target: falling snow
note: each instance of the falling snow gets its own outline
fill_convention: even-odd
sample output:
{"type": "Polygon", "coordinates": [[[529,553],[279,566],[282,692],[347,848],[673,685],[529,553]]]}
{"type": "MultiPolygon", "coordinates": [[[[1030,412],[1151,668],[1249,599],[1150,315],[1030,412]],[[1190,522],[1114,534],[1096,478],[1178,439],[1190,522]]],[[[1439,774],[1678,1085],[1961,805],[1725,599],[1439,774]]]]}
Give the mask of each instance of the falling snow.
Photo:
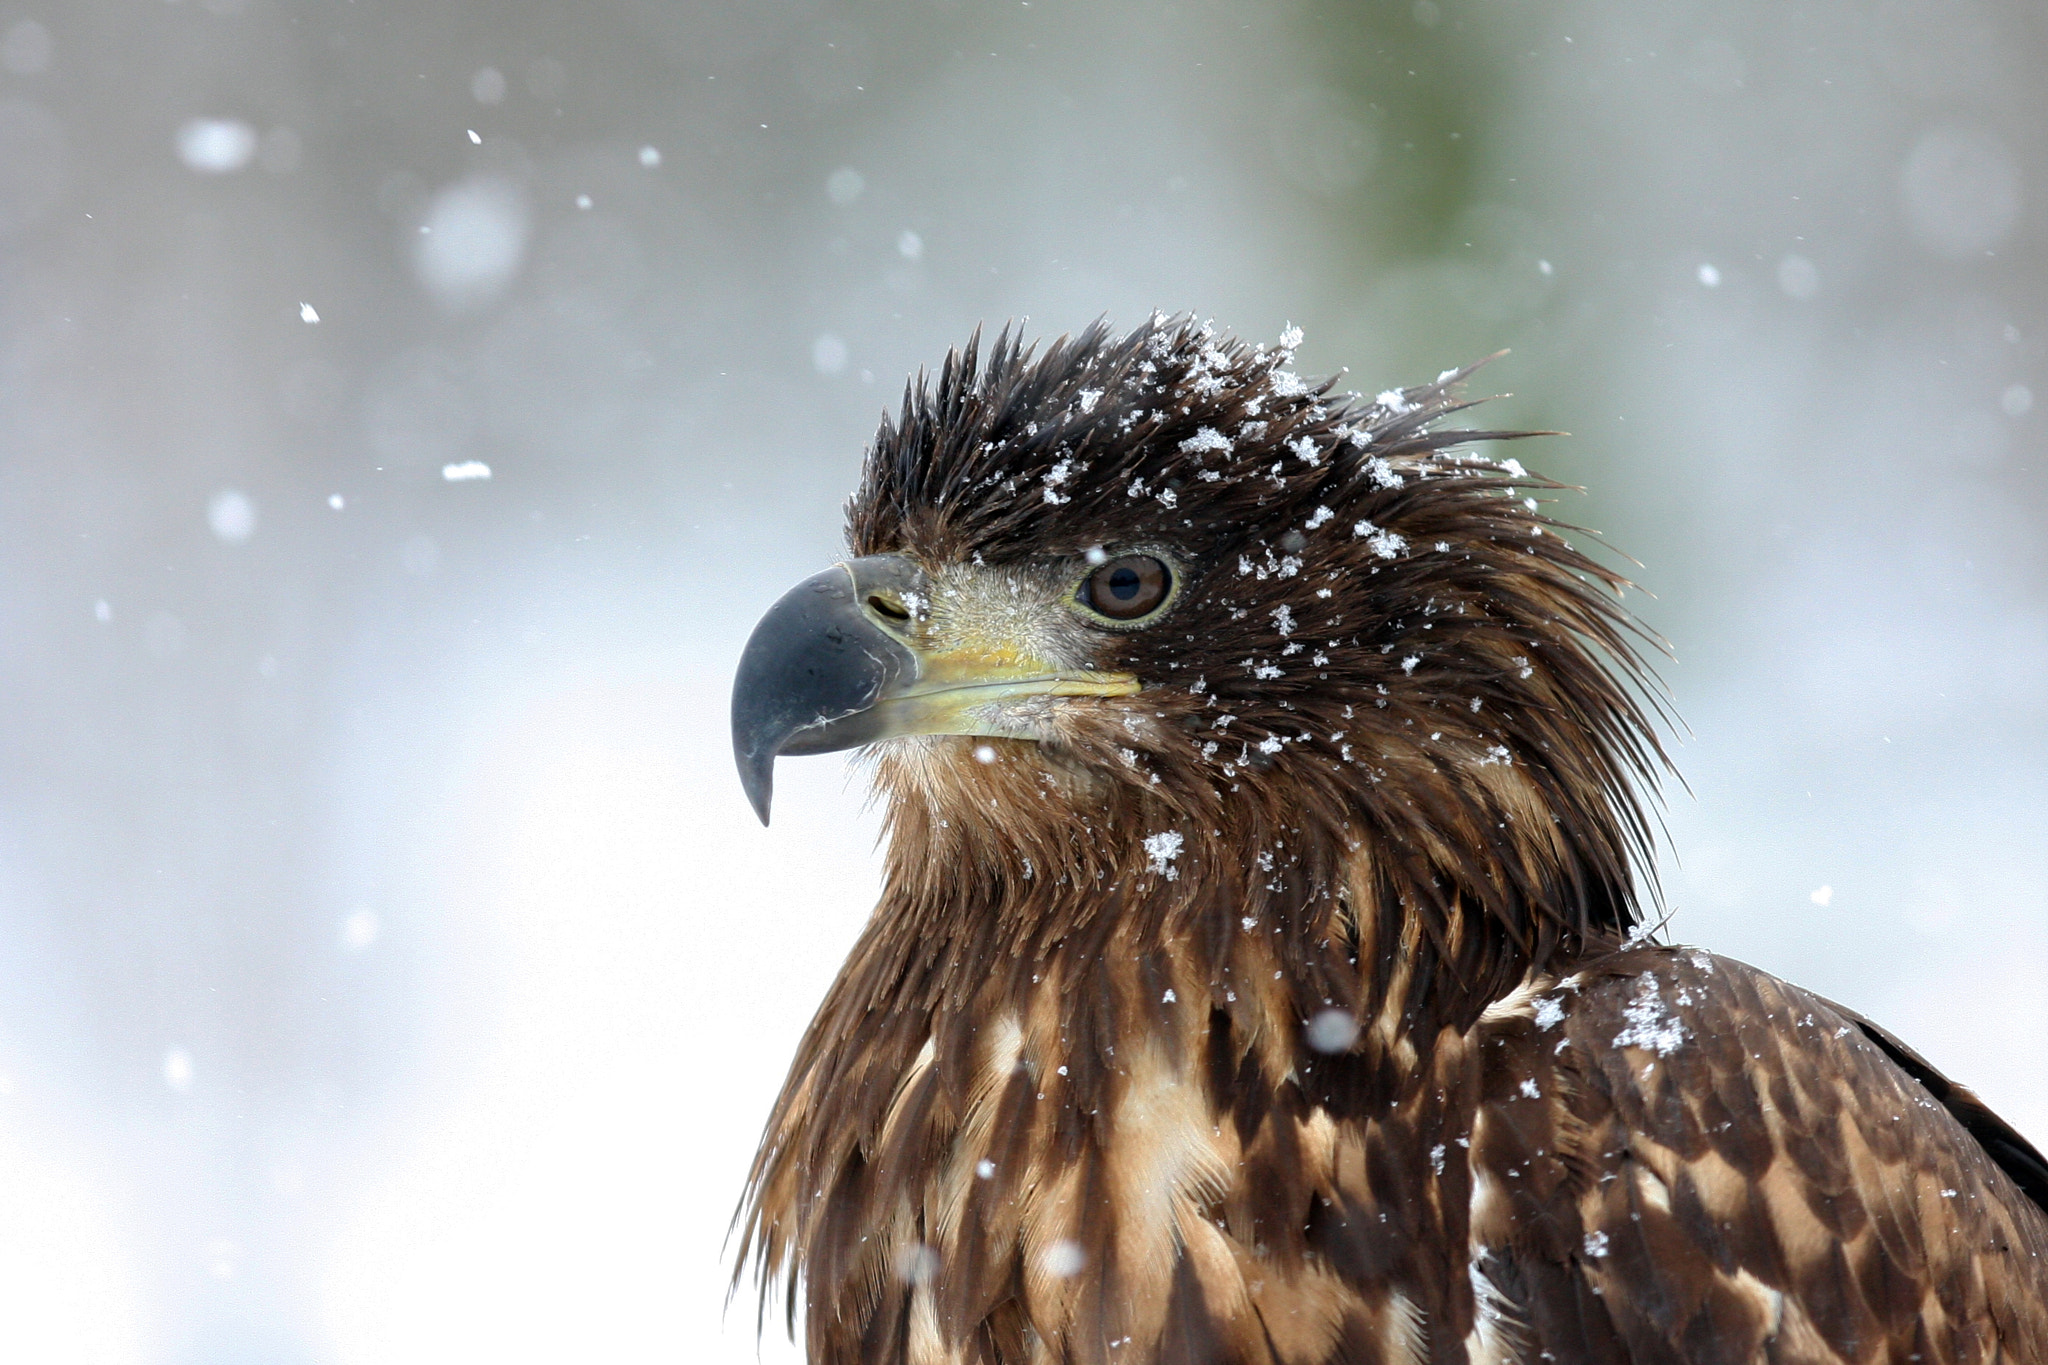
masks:
{"type": "Polygon", "coordinates": [[[1323,1054],[1338,1054],[1348,1051],[1361,1031],[1359,1021],[1347,1011],[1331,1007],[1317,1012],[1305,1027],[1305,1038],[1310,1048],[1323,1054]]]}

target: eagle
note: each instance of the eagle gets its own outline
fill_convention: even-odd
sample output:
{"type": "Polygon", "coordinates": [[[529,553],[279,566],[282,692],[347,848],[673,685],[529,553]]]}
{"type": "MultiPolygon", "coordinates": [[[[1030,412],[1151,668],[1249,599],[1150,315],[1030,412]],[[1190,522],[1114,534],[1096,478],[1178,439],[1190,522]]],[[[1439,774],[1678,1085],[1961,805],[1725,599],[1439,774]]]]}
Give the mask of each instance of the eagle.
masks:
{"type": "Polygon", "coordinates": [[[1766,972],[1656,935],[1654,798],[1667,716],[1618,572],[1579,548],[1538,497],[1565,487],[1472,447],[1516,434],[1452,426],[1469,368],[1369,399],[1295,373],[1299,329],[1257,346],[1186,317],[1156,317],[1124,335],[1101,325],[1038,347],[1012,329],[954,352],[883,420],[848,508],[848,557],[789,591],[758,624],[737,666],[731,721],[742,785],[765,822],[776,757],[862,748],[885,812],[882,897],[803,1038],[766,1128],[735,1225],[740,1261],[820,1365],[1641,1365],[2048,1362],[2048,1162],[2015,1131],[1881,1026],[1766,972]]]}

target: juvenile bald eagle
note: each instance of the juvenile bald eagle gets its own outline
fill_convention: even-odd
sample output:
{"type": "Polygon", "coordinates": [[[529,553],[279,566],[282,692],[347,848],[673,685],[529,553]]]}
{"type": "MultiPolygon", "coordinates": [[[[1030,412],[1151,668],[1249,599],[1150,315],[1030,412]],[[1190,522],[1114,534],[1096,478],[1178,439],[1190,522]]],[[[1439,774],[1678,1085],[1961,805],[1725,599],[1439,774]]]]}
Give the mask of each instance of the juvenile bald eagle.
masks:
{"type": "Polygon", "coordinates": [[[1462,373],[1365,402],[1291,372],[1294,332],[1267,349],[1159,318],[1120,339],[1097,329],[1034,354],[1011,336],[955,355],[882,426],[849,511],[850,558],[796,588],[762,620],[740,664],[732,714],[742,779],[765,820],[774,757],[868,745],[887,813],[883,898],[805,1037],[766,1130],[741,1216],[742,1264],[783,1283],[816,1365],[1243,1365],[1732,1362],[2048,1362],[2048,1169],[2027,1142],[1875,1024],[1751,967],[1642,934],[1651,833],[1637,793],[1663,763],[1615,573],[1578,552],[1527,495],[1556,485],[1455,448],[1491,434],[1441,428],[1462,373]]]}

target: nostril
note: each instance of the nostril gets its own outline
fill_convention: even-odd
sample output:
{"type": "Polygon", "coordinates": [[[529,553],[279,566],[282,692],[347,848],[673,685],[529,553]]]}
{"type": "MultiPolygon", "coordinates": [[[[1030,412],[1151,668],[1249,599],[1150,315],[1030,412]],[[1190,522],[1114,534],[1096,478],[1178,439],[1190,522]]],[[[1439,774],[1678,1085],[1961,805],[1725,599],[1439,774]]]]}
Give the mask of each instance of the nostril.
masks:
{"type": "Polygon", "coordinates": [[[902,605],[879,594],[873,594],[868,597],[867,602],[868,607],[879,615],[896,622],[908,622],[911,618],[910,612],[902,605]]]}

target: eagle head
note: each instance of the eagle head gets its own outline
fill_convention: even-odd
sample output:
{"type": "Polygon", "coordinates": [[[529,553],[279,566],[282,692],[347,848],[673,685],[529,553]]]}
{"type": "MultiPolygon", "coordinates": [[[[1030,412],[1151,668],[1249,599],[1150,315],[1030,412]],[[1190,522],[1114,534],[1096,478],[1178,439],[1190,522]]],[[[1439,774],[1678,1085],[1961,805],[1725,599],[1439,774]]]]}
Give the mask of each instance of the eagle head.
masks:
{"type": "MultiPolygon", "coordinates": [[[[1372,936],[1361,907],[1386,907],[1408,954],[1442,966],[1434,1002],[1454,1015],[1477,1007],[1560,947],[1625,932],[1637,916],[1633,873],[1649,843],[1631,781],[1660,758],[1616,574],[1576,550],[1528,493],[1560,486],[1456,447],[1512,434],[1443,428],[1466,370],[1368,400],[1293,372],[1294,328],[1275,346],[1253,346],[1186,319],[1156,318],[1122,337],[1099,326],[1036,350],[1007,330],[984,352],[977,338],[908,388],[899,416],[884,419],[848,513],[849,558],[792,589],[758,625],[739,666],[732,707],[736,759],[751,801],[767,820],[774,758],[870,745],[888,810],[890,880],[901,897],[939,907],[977,906],[1015,935],[1048,944],[1109,913],[1200,942],[1215,961],[1265,921],[1291,935],[1372,936]]],[[[1305,1005],[1335,987],[1307,975],[1305,1005]]]]}

